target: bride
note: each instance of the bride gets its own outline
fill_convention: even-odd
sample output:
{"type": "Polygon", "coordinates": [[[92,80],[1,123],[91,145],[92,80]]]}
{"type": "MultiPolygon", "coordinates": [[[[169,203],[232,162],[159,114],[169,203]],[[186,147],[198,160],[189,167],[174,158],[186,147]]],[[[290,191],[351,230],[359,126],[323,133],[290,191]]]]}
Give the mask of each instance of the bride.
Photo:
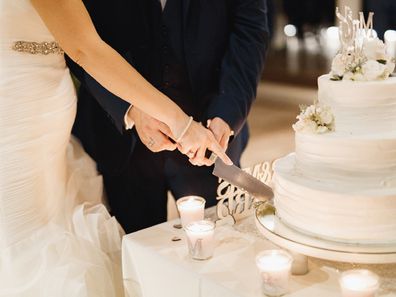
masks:
{"type": "Polygon", "coordinates": [[[81,0],[0,0],[0,241],[0,296],[74,296],[84,296],[107,297],[123,295],[120,267],[120,246],[122,231],[101,203],[101,178],[96,173],[94,163],[83,151],[80,145],[69,136],[76,111],[76,96],[70,76],[63,57],[64,51],[101,84],[116,95],[166,124],[170,129],[170,135],[178,144],[180,150],[200,163],[205,163],[205,150],[210,149],[227,163],[231,163],[210,132],[187,116],[178,106],[148,83],[115,51],[100,39],[81,0]]]}

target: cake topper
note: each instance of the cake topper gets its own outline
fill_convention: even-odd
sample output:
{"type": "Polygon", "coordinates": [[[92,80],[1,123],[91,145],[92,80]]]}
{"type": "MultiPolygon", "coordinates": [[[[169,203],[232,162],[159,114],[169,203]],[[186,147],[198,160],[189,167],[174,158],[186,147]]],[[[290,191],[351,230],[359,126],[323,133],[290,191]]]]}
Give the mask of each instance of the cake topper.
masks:
{"type": "Polygon", "coordinates": [[[373,18],[374,14],[373,12],[369,12],[369,13],[367,21],[366,23],[363,12],[359,12],[360,20],[359,27],[360,31],[365,33],[366,37],[370,38],[374,38],[373,29],[373,18]]]}
{"type": "MultiPolygon", "coordinates": [[[[255,198],[243,190],[221,179],[217,191],[217,214],[218,220],[215,224],[234,223],[252,214],[257,204],[260,204],[255,198]]],[[[244,169],[244,171],[250,174],[254,177],[268,185],[271,183],[273,171],[271,162],[266,161],[258,164],[252,167],[244,169]]]]}
{"type": "Polygon", "coordinates": [[[365,38],[373,38],[373,17],[374,13],[370,11],[367,21],[365,20],[363,12],[359,12],[359,19],[353,19],[353,13],[350,7],[345,6],[343,15],[337,6],[336,11],[336,15],[339,21],[339,35],[341,46],[341,53],[344,59],[347,60],[359,61],[364,58],[363,51],[363,42],[365,38]]]}
{"type": "Polygon", "coordinates": [[[346,52],[347,54],[348,50],[352,49],[356,34],[356,30],[354,30],[353,25],[352,10],[348,7],[346,5],[345,9],[345,13],[343,16],[340,12],[338,7],[336,7],[336,15],[339,20],[339,36],[341,44],[341,52],[346,52]]]}

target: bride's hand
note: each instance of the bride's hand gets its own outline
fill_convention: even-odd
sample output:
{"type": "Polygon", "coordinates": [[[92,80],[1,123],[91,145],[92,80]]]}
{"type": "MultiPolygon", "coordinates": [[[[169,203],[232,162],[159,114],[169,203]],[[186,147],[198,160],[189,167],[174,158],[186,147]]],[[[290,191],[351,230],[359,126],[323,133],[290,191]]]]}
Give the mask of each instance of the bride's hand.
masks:
{"type": "Polygon", "coordinates": [[[204,165],[209,166],[213,165],[214,161],[204,157],[207,149],[211,151],[215,154],[225,163],[229,165],[234,164],[231,160],[226,154],[223,149],[220,145],[216,140],[212,132],[204,127],[200,124],[194,121],[193,121],[185,133],[181,138],[178,143],[178,147],[181,152],[189,157],[190,162],[194,165],[198,165],[199,166],[204,165]]]}

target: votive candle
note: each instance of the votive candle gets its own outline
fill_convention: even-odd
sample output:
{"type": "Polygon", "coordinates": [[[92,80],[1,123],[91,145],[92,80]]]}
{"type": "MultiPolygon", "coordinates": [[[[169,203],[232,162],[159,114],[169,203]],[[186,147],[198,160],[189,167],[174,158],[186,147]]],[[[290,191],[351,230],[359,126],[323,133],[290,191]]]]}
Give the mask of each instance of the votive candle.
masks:
{"type": "Polygon", "coordinates": [[[215,223],[211,221],[205,220],[201,220],[188,224],[185,229],[187,237],[188,243],[189,253],[192,258],[198,260],[205,260],[211,258],[213,254],[215,246],[214,233],[215,227],[215,223]]]}
{"type": "Polygon", "coordinates": [[[343,297],[375,297],[379,288],[379,277],[371,271],[362,269],[358,269],[354,270],[349,270],[342,273],[339,281],[340,283],[342,294],[343,297]]]}
{"type": "Polygon", "coordinates": [[[285,251],[281,250],[267,250],[258,254],[256,258],[256,264],[260,272],[262,279],[262,288],[264,293],[268,296],[281,296],[287,293],[289,289],[289,282],[291,270],[293,259],[291,255],[285,251]]]}
{"type": "Polygon", "coordinates": [[[195,221],[199,221],[204,219],[204,214],[205,202],[206,202],[204,198],[197,196],[187,196],[177,200],[177,207],[180,215],[181,221],[183,228],[184,228],[190,223],[195,221]]]}

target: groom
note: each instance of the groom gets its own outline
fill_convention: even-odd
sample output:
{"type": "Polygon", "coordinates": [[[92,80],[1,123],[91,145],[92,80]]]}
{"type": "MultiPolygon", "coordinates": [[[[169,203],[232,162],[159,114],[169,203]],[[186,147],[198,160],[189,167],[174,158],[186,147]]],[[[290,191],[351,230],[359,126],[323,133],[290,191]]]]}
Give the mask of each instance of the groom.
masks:
{"type": "MultiPolygon", "coordinates": [[[[263,67],[265,52],[268,46],[268,32],[265,0],[117,0],[111,1],[83,0],[101,37],[127,59],[148,81],[173,100],[187,113],[208,127],[237,165],[248,140],[248,130],[246,121],[263,67]]],[[[112,212],[128,233],[162,222],[166,220],[167,192],[171,191],[176,199],[186,195],[200,195],[207,199],[207,206],[215,205],[217,178],[212,175],[213,167],[193,165],[204,165],[203,160],[191,164],[187,157],[175,151],[176,145],[167,138],[167,127],[110,93],[74,63],[68,60],[69,67],[81,83],[79,95],[77,116],[73,132],[81,141],[84,147],[97,163],[98,169],[103,176],[108,202],[112,212]]]]}

